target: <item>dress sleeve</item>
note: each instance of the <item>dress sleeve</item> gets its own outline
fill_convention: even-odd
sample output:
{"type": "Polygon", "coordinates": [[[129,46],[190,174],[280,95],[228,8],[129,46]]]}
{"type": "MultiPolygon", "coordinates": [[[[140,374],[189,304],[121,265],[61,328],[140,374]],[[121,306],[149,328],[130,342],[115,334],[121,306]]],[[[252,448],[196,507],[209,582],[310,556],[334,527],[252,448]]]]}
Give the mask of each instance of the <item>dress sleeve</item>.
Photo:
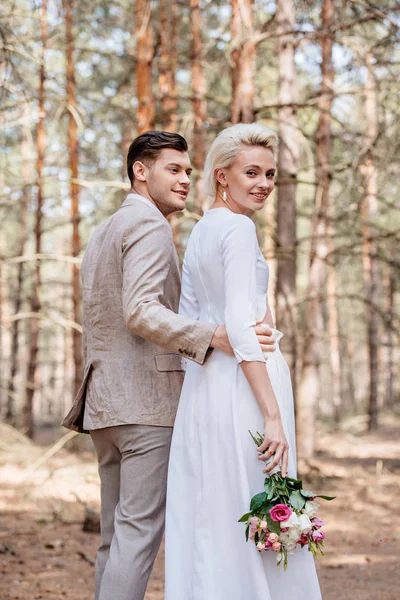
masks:
{"type": "Polygon", "coordinates": [[[255,333],[257,302],[256,268],[258,245],[254,223],[247,216],[235,215],[221,237],[221,247],[224,275],[225,313],[225,323],[228,337],[238,362],[247,361],[253,361],[266,362],[255,333]]]}
{"type": "Polygon", "coordinates": [[[187,264],[186,257],[183,262],[182,273],[181,296],[180,295],[179,314],[195,320],[199,320],[200,314],[199,302],[198,301],[196,295],[190,276],[187,264]]]}

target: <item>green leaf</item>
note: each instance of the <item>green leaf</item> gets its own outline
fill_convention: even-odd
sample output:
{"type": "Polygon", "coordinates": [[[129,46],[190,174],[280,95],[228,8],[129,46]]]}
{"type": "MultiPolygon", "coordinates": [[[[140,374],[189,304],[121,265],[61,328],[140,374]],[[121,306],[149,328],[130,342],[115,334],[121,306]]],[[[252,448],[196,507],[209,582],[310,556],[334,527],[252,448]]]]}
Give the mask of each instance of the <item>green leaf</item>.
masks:
{"type": "Polygon", "coordinates": [[[297,491],[293,491],[290,495],[290,502],[293,507],[297,510],[301,510],[304,506],[306,501],[304,497],[301,494],[299,490],[295,490],[297,491]]]}
{"type": "Polygon", "coordinates": [[[251,500],[250,507],[251,511],[255,511],[260,508],[267,498],[265,492],[263,492],[254,496],[251,500]]]}
{"type": "Polygon", "coordinates": [[[269,514],[266,517],[267,522],[269,531],[277,534],[278,536],[280,533],[280,526],[279,522],[276,522],[272,520],[269,514]]]}
{"type": "Polygon", "coordinates": [[[310,497],[315,497],[315,493],[314,493],[311,491],[302,489],[300,490],[302,495],[303,496],[307,498],[310,497]]]}
{"type": "Polygon", "coordinates": [[[334,500],[337,497],[333,497],[322,495],[315,495],[316,498],[320,498],[324,499],[328,501],[334,500]]]}
{"type": "Polygon", "coordinates": [[[237,521],[240,522],[247,522],[248,520],[253,514],[254,513],[250,512],[245,514],[237,521]]]}
{"type": "Polygon", "coordinates": [[[302,488],[302,481],[300,480],[295,479],[287,477],[286,479],[286,483],[288,487],[292,489],[299,490],[302,488]]]}
{"type": "Polygon", "coordinates": [[[248,542],[249,536],[249,526],[247,526],[246,529],[245,534],[246,538],[246,542],[248,542]]]}

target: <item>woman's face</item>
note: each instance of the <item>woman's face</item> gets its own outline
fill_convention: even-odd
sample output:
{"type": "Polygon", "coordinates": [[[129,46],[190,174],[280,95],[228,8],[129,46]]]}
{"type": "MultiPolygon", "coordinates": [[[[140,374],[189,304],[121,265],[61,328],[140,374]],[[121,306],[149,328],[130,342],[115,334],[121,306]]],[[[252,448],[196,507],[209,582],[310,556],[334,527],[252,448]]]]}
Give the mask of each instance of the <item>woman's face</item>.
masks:
{"type": "Polygon", "coordinates": [[[275,160],[271,149],[258,146],[244,147],[239,151],[235,160],[228,168],[220,169],[216,172],[217,180],[221,185],[218,191],[221,195],[225,189],[226,195],[225,204],[234,212],[243,214],[247,214],[251,211],[257,211],[263,208],[268,197],[274,189],[275,160]]]}

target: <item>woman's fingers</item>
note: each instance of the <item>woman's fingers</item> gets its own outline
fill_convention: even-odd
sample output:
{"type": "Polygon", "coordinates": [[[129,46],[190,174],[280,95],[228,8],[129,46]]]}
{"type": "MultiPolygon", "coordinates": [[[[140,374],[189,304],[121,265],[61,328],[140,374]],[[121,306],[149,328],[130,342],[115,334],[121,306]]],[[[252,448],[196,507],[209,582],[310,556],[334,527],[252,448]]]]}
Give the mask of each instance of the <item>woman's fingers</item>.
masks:
{"type": "Polygon", "coordinates": [[[276,452],[279,445],[277,442],[272,442],[267,445],[267,446],[262,454],[260,454],[258,458],[261,460],[265,461],[270,459],[276,452]]]}
{"type": "Polygon", "coordinates": [[[281,470],[282,476],[285,477],[287,476],[288,466],[288,448],[287,446],[283,453],[282,457],[281,470]]]}
{"type": "Polygon", "coordinates": [[[269,438],[265,437],[263,442],[258,448],[257,446],[257,450],[260,454],[264,453],[271,443],[272,442],[271,438],[269,438]]]}

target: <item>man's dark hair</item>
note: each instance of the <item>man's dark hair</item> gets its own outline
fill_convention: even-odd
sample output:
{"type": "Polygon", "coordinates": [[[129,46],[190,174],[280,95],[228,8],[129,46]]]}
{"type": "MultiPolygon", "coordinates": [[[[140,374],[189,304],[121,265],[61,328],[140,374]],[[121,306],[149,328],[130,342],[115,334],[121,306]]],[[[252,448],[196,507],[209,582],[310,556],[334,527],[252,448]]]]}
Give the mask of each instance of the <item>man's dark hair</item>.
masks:
{"type": "Polygon", "coordinates": [[[167,148],[174,149],[181,152],[188,152],[188,146],[186,141],[180,134],[161,131],[150,130],[138,136],[130,145],[127,158],[127,170],[128,176],[132,186],[134,180],[133,165],[136,161],[147,162],[154,162],[158,157],[161,151],[167,148]]]}

